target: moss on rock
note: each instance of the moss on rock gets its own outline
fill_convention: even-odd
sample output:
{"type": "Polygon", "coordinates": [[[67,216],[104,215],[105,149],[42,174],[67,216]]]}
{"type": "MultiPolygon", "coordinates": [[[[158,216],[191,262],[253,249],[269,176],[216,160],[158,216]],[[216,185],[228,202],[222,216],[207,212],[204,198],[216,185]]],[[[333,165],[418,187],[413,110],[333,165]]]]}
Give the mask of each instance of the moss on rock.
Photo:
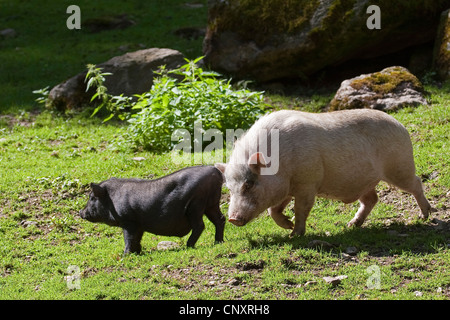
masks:
{"type": "Polygon", "coordinates": [[[407,82],[411,83],[413,89],[420,92],[424,92],[424,88],[418,79],[406,69],[401,67],[392,67],[383,70],[383,71],[373,73],[367,76],[360,79],[356,79],[352,81],[350,85],[355,89],[359,90],[365,87],[366,89],[371,91],[375,93],[384,95],[394,91],[398,88],[401,83],[407,82]]]}
{"type": "Polygon", "coordinates": [[[434,61],[434,68],[436,69],[439,76],[442,80],[450,79],[450,9],[442,12],[441,19],[435,44],[434,61]]]}
{"type": "Polygon", "coordinates": [[[384,110],[394,110],[406,106],[416,106],[420,104],[427,104],[426,100],[424,96],[425,91],[419,80],[405,68],[397,66],[384,69],[381,71],[366,75],[362,75],[355,78],[344,81],[335,96],[329,104],[329,111],[347,109],[368,108],[384,110]]]}
{"type": "Polygon", "coordinates": [[[429,41],[435,37],[435,31],[438,23],[437,18],[444,9],[448,8],[448,0],[420,0],[416,1],[404,0],[394,1],[382,0],[209,0],[208,27],[203,45],[204,61],[213,69],[236,78],[249,78],[263,82],[282,78],[307,77],[327,67],[341,64],[352,59],[367,59],[378,57],[429,41]],[[382,11],[381,30],[368,30],[366,23],[368,16],[366,9],[371,4],[377,4],[382,11]]]}
{"type": "Polygon", "coordinates": [[[267,37],[274,34],[283,33],[292,34],[302,28],[311,18],[318,6],[320,2],[319,0],[273,0],[269,1],[253,0],[229,0],[229,1],[218,3],[211,7],[209,11],[209,28],[215,32],[232,31],[237,33],[244,39],[251,39],[261,43],[265,41],[267,37]]]}

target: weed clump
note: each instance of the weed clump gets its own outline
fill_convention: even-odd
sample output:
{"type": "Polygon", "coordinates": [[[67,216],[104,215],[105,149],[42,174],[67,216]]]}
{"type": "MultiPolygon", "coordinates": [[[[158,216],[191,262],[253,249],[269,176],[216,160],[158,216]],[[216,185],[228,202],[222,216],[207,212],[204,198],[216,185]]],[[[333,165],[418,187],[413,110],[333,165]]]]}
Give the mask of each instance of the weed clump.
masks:
{"type": "Polygon", "coordinates": [[[175,70],[169,71],[162,68],[149,91],[132,97],[109,95],[103,83],[105,74],[93,65],[89,65],[89,70],[87,75],[88,87],[96,86],[97,90],[92,99],[99,99],[102,103],[94,110],[95,115],[101,108],[105,108],[112,113],[104,120],[106,121],[117,115],[120,119],[129,122],[121,138],[134,147],[159,152],[171,151],[180,141],[171,137],[177,129],[187,130],[192,138],[190,143],[194,144],[195,134],[195,124],[201,122],[202,135],[207,129],[218,129],[224,137],[227,129],[247,129],[261,116],[265,113],[266,105],[264,101],[263,92],[253,92],[243,88],[235,90],[229,81],[218,79],[219,73],[205,71],[196,65],[199,59],[191,61],[187,60],[187,64],[175,70]],[[181,82],[172,76],[172,73],[182,78],[181,82]]]}

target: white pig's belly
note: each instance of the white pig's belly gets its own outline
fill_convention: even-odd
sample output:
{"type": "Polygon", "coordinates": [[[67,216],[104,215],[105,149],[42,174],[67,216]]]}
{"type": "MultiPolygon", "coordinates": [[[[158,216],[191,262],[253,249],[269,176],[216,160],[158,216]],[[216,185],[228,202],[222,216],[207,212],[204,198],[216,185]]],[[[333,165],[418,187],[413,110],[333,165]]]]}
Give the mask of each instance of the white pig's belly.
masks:
{"type": "Polygon", "coordinates": [[[335,200],[339,200],[345,203],[350,203],[354,202],[360,198],[361,196],[361,194],[352,195],[348,195],[342,196],[326,193],[320,193],[316,196],[323,198],[335,200]]]}
{"type": "Polygon", "coordinates": [[[345,203],[351,203],[356,201],[363,195],[374,188],[378,184],[380,180],[377,176],[367,176],[364,178],[356,179],[352,181],[347,179],[343,180],[335,179],[321,185],[316,196],[329,199],[339,200],[345,203]]]}

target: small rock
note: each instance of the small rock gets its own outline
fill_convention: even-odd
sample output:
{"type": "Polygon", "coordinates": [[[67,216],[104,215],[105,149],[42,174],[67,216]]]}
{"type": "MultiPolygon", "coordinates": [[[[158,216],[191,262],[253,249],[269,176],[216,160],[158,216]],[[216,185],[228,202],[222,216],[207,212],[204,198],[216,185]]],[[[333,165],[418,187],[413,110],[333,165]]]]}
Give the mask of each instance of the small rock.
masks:
{"type": "Polygon", "coordinates": [[[147,159],[143,157],[135,157],[133,158],[132,159],[132,160],[137,161],[143,161],[147,159]]]}
{"type": "Polygon", "coordinates": [[[27,227],[33,225],[37,225],[37,222],[33,221],[30,221],[25,220],[21,221],[20,225],[26,228],[27,227]]]}
{"type": "Polygon", "coordinates": [[[344,275],[338,275],[340,276],[328,277],[323,277],[324,281],[335,286],[341,283],[342,280],[348,278],[348,276],[344,275]]]}
{"type": "Polygon", "coordinates": [[[259,261],[252,262],[248,262],[236,263],[236,267],[241,270],[243,271],[254,270],[259,270],[263,269],[265,265],[265,261],[263,260],[257,260],[259,261]]]}
{"type": "Polygon", "coordinates": [[[216,258],[233,258],[237,257],[237,253],[231,253],[223,254],[221,253],[217,255],[216,258]]]}
{"type": "Polygon", "coordinates": [[[393,230],[388,230],[387,233],[389,236],[402,237],[404,238],[410,236],[407,234],[397,232],[399,231],[393,230]]]}
{"type": "Polygon", "coordinates": [[[227,283],[227,284],[232,286],[236,286],[240,284],[240,281],[237,279],[234,278],[230,279],[227,283]]]}
{"type": "Polygon", "coordinates": [[[120,29],[125,29],[136,24],[133,20],[129,19],[127,14],[121,14],[114,16],[106,15],[88,19],[83,22],[83,26],[91,32],[93,33],[97,33],[102,31],[120,29]]]}
{"type": "Polygon", "coordinates": [[[175,249],[180,247],[179,244],[171,241],[162,241],[158,243],[157,248],[159,250],[164,250],[175,249]]]}
{"type": "Polygon", "coordinates": [[[184,6],[186,6],[186,7],[194,9],[201,8],[205,5],[201,3],[185,3],[184,6]]]}
{"type": "Polygon", "coordinates": [[[314,284],[316,284],[318,282],[314,280],[310,281],[307,281],[304,285],[304,286],[308,286],[314,284]]]}
{"type": "Polygon", "coordinates": [[[12,28],[8,28],[0,31],[0,36],[4,38],[13,38],[17,36],[17,32],[13,29],[12,28]]]}
{"type": "Polygon", "coordinates": [[[388,230],[387,233],[389,236],[398,236],[399,234],[397,231],[393,230],[388,230]]]}
{"type": "Polygon", "coordinates": [[[345,254],[346,253],[351,256],[355,256],[359,251],[356,247],[350,246],[351,247],[347,247],[345,250],[345,254]]]}
{"type": "Polygon", "coordinates": [[[352,260],[352,256],[351,255],[344,252],[343,251],[340,255],[340,257],[344,260],[349,261],[347,260],[352,260]]]}
{"type": "Polygon", "coordinates": [[[328,242],[321,240],[313,240],[309,242],[307,246],[310,248],[316,248],[316,249],[321,247],[324,249],[331,249],[335,247],[334,245],[328,242]]]}
{"type": "Polygon", "coordinates": [[[431,221],[431,222],[436,230],[443,230],[447,228],[447,223],[444,221],[437,218],[433,218],[431,221]]]}
{"type": "Polygon", "coordinates": [[[415,291],[414,293],[416,297],[422,297],[423,295],[423,293],[419,291],[415,291]]]}

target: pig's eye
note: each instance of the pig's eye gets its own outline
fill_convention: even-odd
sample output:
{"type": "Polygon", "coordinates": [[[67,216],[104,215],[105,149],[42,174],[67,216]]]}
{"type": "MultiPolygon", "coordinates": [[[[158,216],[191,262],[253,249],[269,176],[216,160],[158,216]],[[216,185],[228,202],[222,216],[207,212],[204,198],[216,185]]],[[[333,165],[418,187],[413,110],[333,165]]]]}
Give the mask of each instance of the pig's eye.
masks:
{"type": "Polygon", "coordinates": [[[249,180],[245,181],[241,188],[242,192],[244,192],[248,191],[252,188],[254,187],[255,183],[255,181],[254,181],[249,180]]]}

